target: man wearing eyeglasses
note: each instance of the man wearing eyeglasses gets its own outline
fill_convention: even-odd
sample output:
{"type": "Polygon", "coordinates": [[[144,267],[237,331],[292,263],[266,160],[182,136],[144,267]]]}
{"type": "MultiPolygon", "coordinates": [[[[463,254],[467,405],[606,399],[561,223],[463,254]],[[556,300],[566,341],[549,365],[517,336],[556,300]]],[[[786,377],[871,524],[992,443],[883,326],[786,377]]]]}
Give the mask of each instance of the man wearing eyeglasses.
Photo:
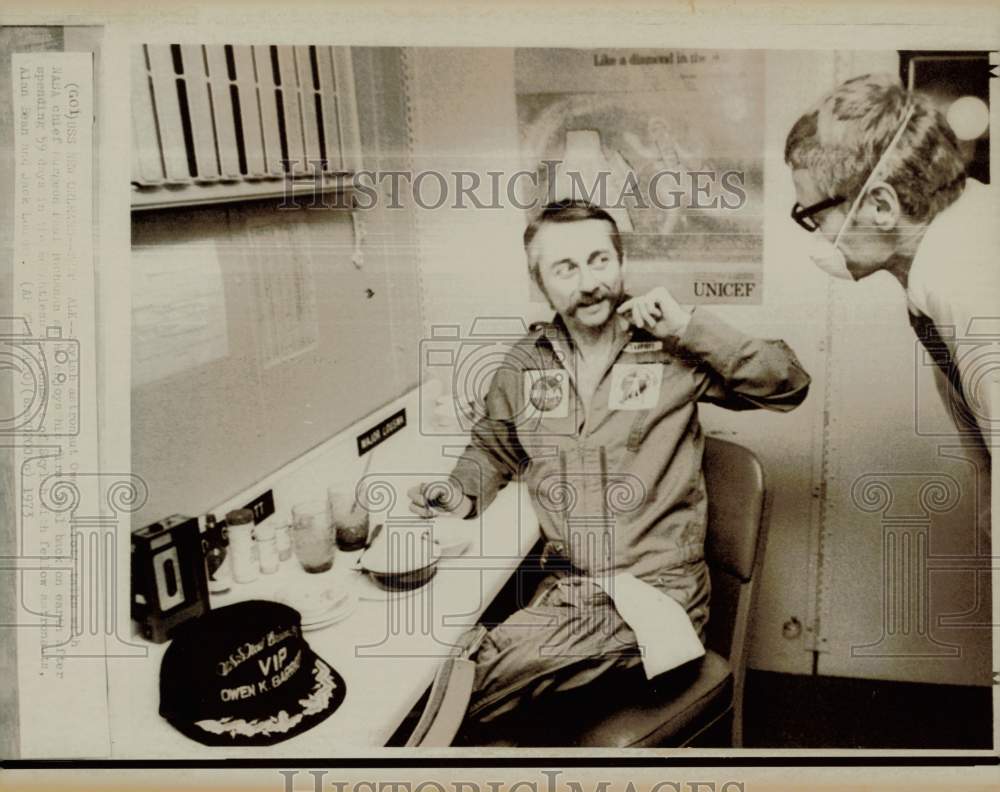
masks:
{"type": "Polygon", "coordinates": [[[785,161],[791,168],[797,199],[791,217],[814,237],[813,262],[833,277],[856,281],[883,270],[895,277],[906,291],[911,326],[937,363],[937,387],[960,432],[977,444],[980,437],[988,450],[995,439],[998,357],[995,335],[1000,327],[1000,264],[996,236],[997,206],[993,189],[967,176],[954,132],[929,98],[905,90],[890,75],[869,75],[846,81],[795,122],[785,142],[785,161]],[[968,343],[982,337],[986,343],[968,343]]]}

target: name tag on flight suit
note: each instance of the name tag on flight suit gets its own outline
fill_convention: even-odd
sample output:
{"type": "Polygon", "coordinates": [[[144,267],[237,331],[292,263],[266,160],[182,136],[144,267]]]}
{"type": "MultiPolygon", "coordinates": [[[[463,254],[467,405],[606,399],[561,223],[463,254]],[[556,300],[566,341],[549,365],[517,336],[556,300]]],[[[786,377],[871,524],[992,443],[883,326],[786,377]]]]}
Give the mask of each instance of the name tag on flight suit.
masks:
{"type": "Polygon", "coordinates": [[[647,341],[629,342],[624,348],[624,353],[640,353],[661,351],[663,347],[663,342],[659,340],[647,341]]]}
{"type": "Polygon", "coordinates": [[[610,410],[645,410],[654,408],[659,400],[663,374],[663,365],[655,362],[650,364],[617,364],[613,367],[608,406],[610,410]]]}
{"type": "Polygon", "coordinates": [[[524,372],[523,386],[526,417],[542,416],[556,418],[566,418],[569,414],[569,378],[565,369],[557,368],[555,369],[529,370],[524,372]]]}

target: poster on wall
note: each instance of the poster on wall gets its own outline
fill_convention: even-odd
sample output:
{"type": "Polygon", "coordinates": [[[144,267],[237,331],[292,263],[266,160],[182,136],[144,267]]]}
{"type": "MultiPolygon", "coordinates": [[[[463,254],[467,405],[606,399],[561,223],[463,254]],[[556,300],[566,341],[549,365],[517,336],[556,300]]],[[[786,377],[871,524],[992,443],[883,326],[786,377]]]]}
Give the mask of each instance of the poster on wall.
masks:
{"type": "Polygon", "coordinates": [[[535,208],[562,198],[585,199],[608,210],[620,227],[629,264],[628,287],[636,294],[665,284],[682,303],[761,303],[763,239],[764,55],[761,51],[664,49],[519,49],[515,50],[515,86],[523,167],[537,176],[531,182],[537,192],[523,201],[535,208]]]}

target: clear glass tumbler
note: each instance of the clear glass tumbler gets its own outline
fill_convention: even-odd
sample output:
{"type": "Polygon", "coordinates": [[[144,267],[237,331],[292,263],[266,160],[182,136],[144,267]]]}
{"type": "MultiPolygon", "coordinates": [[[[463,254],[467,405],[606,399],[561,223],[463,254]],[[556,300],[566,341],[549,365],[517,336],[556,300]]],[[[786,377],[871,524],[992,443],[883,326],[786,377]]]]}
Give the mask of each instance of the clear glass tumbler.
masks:
{"type": "Polygon", "coordinates": [[[314,500],[295,505],[292,509],[292,544],[297,558],[306,572],[317,573],[329,570],[333,565],[336,548],[335,533],[331,524],[327,504],[321,500],[314,500]]]}
{"type": "Polygon", "coordinates": [[[349,551],[363,548],[367,542],[369,533],[369,512],[357,500],[355,488],[349,484],[332,485],[328,490],[328,500],[331,524],[335,530],[337,546],[342,550],[349,551]]]}

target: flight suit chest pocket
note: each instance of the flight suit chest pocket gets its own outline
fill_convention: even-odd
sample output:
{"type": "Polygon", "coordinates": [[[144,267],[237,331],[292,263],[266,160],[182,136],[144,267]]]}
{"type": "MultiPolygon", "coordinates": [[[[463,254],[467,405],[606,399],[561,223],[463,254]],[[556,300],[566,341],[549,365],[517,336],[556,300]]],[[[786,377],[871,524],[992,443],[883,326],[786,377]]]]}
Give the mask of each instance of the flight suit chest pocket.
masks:
{"type": "Polygon", "coordinates": [[[560,438],[572,437],[577,433],[578,407],[572,388],[569,376],[565,369],[558,367],[526,370],[522,372],[521,392],[514,422],[518,438],[529,455],[534,456],[530,448],[558,442],[560,438]]]}
{"type": "Polygon", "coordinates": [[[663,350],[661,342],[641,342],[629,344],[625,349],[621,359],[612,369],[607,409],[620,412],[623,420],[627,416],[631,416],[626,444],[626,451],[633,454],[639,450],[650,414],[657,410],[663,400],[665,383],[670,380],[672,375],[671,356],[663,350]]]}
{"type": "Polygon", "coordinates": [[[617,363],[612,367],[611,382],[608,398],[608,409],[612,411],[648,411],[658,403],[663,380],[663,365],[656,363],[617,363]]]}

